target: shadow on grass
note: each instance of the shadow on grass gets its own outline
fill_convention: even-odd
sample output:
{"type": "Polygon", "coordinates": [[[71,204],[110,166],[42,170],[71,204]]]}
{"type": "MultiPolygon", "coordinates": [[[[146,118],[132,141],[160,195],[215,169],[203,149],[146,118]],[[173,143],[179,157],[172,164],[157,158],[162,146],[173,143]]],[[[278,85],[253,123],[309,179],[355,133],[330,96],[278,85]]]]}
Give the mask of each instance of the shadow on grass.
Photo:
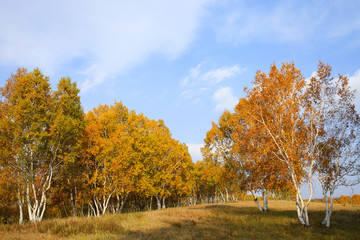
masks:
{"type": "Polygon", "coordinates": [[[360,211],[334,211],[332,218],[331,228],[324,227],[321,223],[324,217],[324,212],[319,210],[315,211],[310,211],[309,215],[311,223],[310,227],[301,226],[299,222],[295,211],[287,210],[272,210],[263,213],[254,207],[240,207],[225,205],[209,205],[204,207],[192,208],[187,211],[195,211],[202,210],[209,211],[209,214],[204,217],[184,220],[168,220],[164,222],[169,226],[160,228],[148,230],[126,231],[126,237],[132,239],[360,239],[360,211]]]}

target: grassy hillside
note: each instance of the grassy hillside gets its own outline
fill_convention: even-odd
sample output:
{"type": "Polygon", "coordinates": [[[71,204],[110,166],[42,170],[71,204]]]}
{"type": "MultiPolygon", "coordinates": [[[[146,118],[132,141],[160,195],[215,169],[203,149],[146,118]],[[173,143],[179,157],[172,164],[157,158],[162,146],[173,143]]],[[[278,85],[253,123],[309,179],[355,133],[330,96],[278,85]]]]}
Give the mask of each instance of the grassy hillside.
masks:
{"type": "Polygon", "coordinates": [[[40,239],[360,239],[360,206],[344,206],[336,204],[330,229],[323,227],[320,223],[324,216],[324,205],[320,203],[311,203],[310,210],[311,227],[304,227],[299,224],[296,216],[294,202],[280,201],[269,201],[270,212],[260,213],[253,202],[242,202],[226,204],[199,205],[194,207],[176,208],[147,212],[116,215],[109,215],[98,218],[75,218],[46,220],[37,225],[27,224],[22,226],[16,225],[0,225],[0,239],[29,239],[33,240],[40,239]]]}

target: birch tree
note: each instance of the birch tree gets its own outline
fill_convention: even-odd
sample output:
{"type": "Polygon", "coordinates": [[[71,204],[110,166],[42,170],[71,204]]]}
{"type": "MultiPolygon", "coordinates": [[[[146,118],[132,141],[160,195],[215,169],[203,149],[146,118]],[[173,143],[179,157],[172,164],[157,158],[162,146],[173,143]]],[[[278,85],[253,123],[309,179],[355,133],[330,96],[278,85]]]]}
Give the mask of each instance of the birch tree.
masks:
{"type": "Polygon", "coordinates": [[[153,198],[155,198],[157,203],[157,209],[166,208],[166,199],[172,196],[183,197],[191,193],[191,187],[185,186],[189,180],[189,175],[192,162],[187,147],[171,137],[170,131],[165,125],[164,120],[152,120],[147,118],[141,114],[135,115],[131,115],[129,123],[132,126],[130,131],[133,150],[137,156],[138,161],[136,163],[138,171],[137,178],[138,178],[137,185],[138,193],[146,197],[150,197],[150,205],[153,198]]]}
{"type": "Polygon", "coordinates": [[[76,83],[71,81],[69,77],[60,80],[57,86],[57,90],[53,93],[53,99],[54,103],[53,110],[52,124],[50,129],[51,135],[50,147],[53,155],[58,158],[58,173],[55,177],[54,180],[57,187],[55,194],[60,190],[68,197],[66,200],[70,199],[73,211],[73,215],[77,217],[77,205],[78,193],[80,186],[78,186],[80,181],[79,179],[82,175],[81,171],[83,170],[80,157],[84,135],[85,122],[84,119],[84,114],[81,103],[79,93],[80,91],[77,87],[76,83]]]}
{"type": "Polygon", "coordinates": [[[268,74],[258,71],[253,82],[253,88],[247,91],[247,98],[250,105],[247,112],[248,117],[264,130],[260,132],[265,132],[268,140],[266,147],[267,150],[279,164],[284,164],[286,167],[286,173],[291,179],[296,196],[296,205],[298,218],[301,224],[309,226],[308,209],[313,193],[312,178],[314,171],[315,158],[308,154],[313,140],[305,131],[305,121],[303,113],[303,95],[305,84],[305,80],[298,69],[295,68],[294,63],[284,63],[279,70],[274,63],[271,67],[268,74]],[[309,184],[310,192],[310,198],[305,202],[302,196],[301,187],[304,180],[309,184]]]}
{"type": "Polygon", "coordinates": [[[8,80],[5,86],[0,90],[4,105],[6,109],[3,120],[7,123],[3,126],[11,130],[11,134],[7,135],[7,163],[14,171],[17,181],[17,194],[19,210],[19,223],[23,222],[23,207],[26,202],[30,222],[37,222],[41,221],[44,215],[50,188],[52,184],[56,172],[64,161],[69,158],[73,151],[77,136],[75,132],[78,128],[78,123],[71,124],[72,121],[77,121],[73,114],[77,114],[70,110],[64,110],[68,107],[75,108],[79,105],[74,104],[66,105],[69,99],[61,100],[65,96],[78,98],[77,93],[71,94],[63,88],[66,82],[70,85],[70,79],[60,81],[59,86],[59,90],[53,93],[50,87],[49,78],[43,75],[39,69],[29,72],[25,69],[18,69],[17,73],[12,75],[8,80]]]}
{"type": "Polygon", "coordinates": [[[317,116],[311,117],[312,122],[311,127],[317,130],[318,137],[317,142],[313,147],[313,152],[316,159],[316,166],[326,204],[325,217],[323,224],[330,228],[330,220],[332,212],[333,200],[334,193],[337,187],[341,185],[350,185],[358,183],[360,148],[360,120],[354,105],[355,92],[350,89],[348,78],[339,74],[338,78],[334,78],[331,74],[331,66],[319,62],[318,68],[316,76],[311,78],[307,91],[306,102],[314,109],[317,116]],[[330,204],[329,202],[328,193],[330,197],[330,204]],[[355,176],[355,178],[350,177],[355,176]]]}
{"type": "MultiPolygon", "coordinates": [[[[50,137],[49,131],[51,123],[51,115],[52,103],[49,79],[46,77],[37,69],[29,73],[24,69],[19,69],[7,82],[6,86],[2,90],[2,94],[9,106],[6,118],[10,119],[10,123],[13,133],[11,138],[13,153],[11,165],[16,170],[20,183],[18,187],[18,199],[19,211],[22,212],[22,208],[25,200],[27,204],[29,219],[32,222],[36,222],[41,221],[46,207],[46,194],[50,187],[53,175],[53,161],[48,144],[50,137]]],[[[20,224],[22,221],[22,213],[20,214],[20,224]]]]}
{"type": "Polygon", "coordinates": [[[221,201],[229,201],[229,191],[241,191],[245,190],[244,183],[244,176],[245,176],[242,159],[242,155],[238,152],[234,151],[234,137],[233,133],[236,126],[234,126],[234,118],[233,114],[226,110],[219,118],[217,123],[212,122],[212,128],[208,131],[205,139],[204,140],[204,146],[201,150],[207,169],[209,172],[209,177],[212,178],[215,184],[215,193],[219,193],[221,201]]]}
{"type": "Polygon", "coordinates": [[[86,116],[86,126],[85,130],[86,138],[86,147],[85,158],[87,169],[87,180],[90,190],[90,198],[88,204],[95,216],[99,216],[107,212],[111,198],[116,193],[117,189],[115,170],[117,165],[122,163],[116,161],[118,158],[118,153],[114,147],[114,143],[112,140],[115,135],[120,138],[121,136],[118,128],[123,126],[126,122],[129,114],[127,109],[120,101],[113,106],[101,105],[93,110],[88,112],[86,116]]]}
{"type": "Polygon", "coordinates": [[[256,121],[249,115],[252,110],[253,106],[247,99],[241,99],[235,108],[233,120],[233,132],[234,146],[233,150],[241,157],[238,158],[244,173],[244,181],[254,198],[254,200],[258,206],[260,211],[268,211],[268,194],[272,192],[277,192],[289,184],[290,180],[289,176],[286,172],[286,166],[277,160],[271,153],[272,147],[273,147],[266,131],[260,123],[256,121]],[[263,197],[263,206],[260,205],[255,194],[256,192],[260,192],[263,197]]]}

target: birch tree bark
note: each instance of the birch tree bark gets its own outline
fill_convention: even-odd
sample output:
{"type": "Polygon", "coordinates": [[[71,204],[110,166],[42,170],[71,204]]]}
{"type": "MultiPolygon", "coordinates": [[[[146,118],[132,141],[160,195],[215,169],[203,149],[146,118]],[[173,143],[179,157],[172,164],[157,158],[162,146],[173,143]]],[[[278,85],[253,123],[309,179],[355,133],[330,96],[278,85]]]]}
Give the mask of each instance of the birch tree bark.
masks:
{"type": "Polygon", "coordinates": [[[268,191],[265,189],[262,190],[263,200],[263,210],[264,212],[268,211],[268,191]]]}
{"type": "Polygon", "coordinates": [[[17,199],[18,197],[17,201],[19,209],[19,224],[23,224],[23,214],[24,198],[24,193],[21,193],[20,189],[18,187],[17,199]]]}
{"type": "Polygon", "coordinates": [[[252,190],[251,192],[254,199],[254,201],[257,205],[260,211],[263,212],[263,209],[260,204],[254,192],[252,190]]]}

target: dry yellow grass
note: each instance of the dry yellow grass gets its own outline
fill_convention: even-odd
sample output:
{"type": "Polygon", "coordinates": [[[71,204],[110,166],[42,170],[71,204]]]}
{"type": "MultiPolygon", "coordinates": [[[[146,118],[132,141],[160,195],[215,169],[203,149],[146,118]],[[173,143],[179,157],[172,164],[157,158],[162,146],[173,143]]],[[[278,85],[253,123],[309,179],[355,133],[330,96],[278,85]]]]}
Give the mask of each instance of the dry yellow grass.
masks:
{"type": "Polygon", "coordinates": [[[157,211],[116,215],[108,215],[98,218],[74,218],[46,220],[37,225],[32,224],[18,225],[0,225],[0,239],[22,239],[26,240],[47,239],[165,239],[360,239],[360,206],[350,206],[334,205],[334,214],[332,220],[332,227],[328,229],[322,226],[320,222],[324,216],[324,204],[313,202],[310,206],[311,227],[304,227],[299,224],[296,215],[294,202],[282,201],[269,201],[270,212],[264,213],[259,212],[254,202],[248,201],[235,203],[200,205],[191,207],[173,208],[157,211]]]}

